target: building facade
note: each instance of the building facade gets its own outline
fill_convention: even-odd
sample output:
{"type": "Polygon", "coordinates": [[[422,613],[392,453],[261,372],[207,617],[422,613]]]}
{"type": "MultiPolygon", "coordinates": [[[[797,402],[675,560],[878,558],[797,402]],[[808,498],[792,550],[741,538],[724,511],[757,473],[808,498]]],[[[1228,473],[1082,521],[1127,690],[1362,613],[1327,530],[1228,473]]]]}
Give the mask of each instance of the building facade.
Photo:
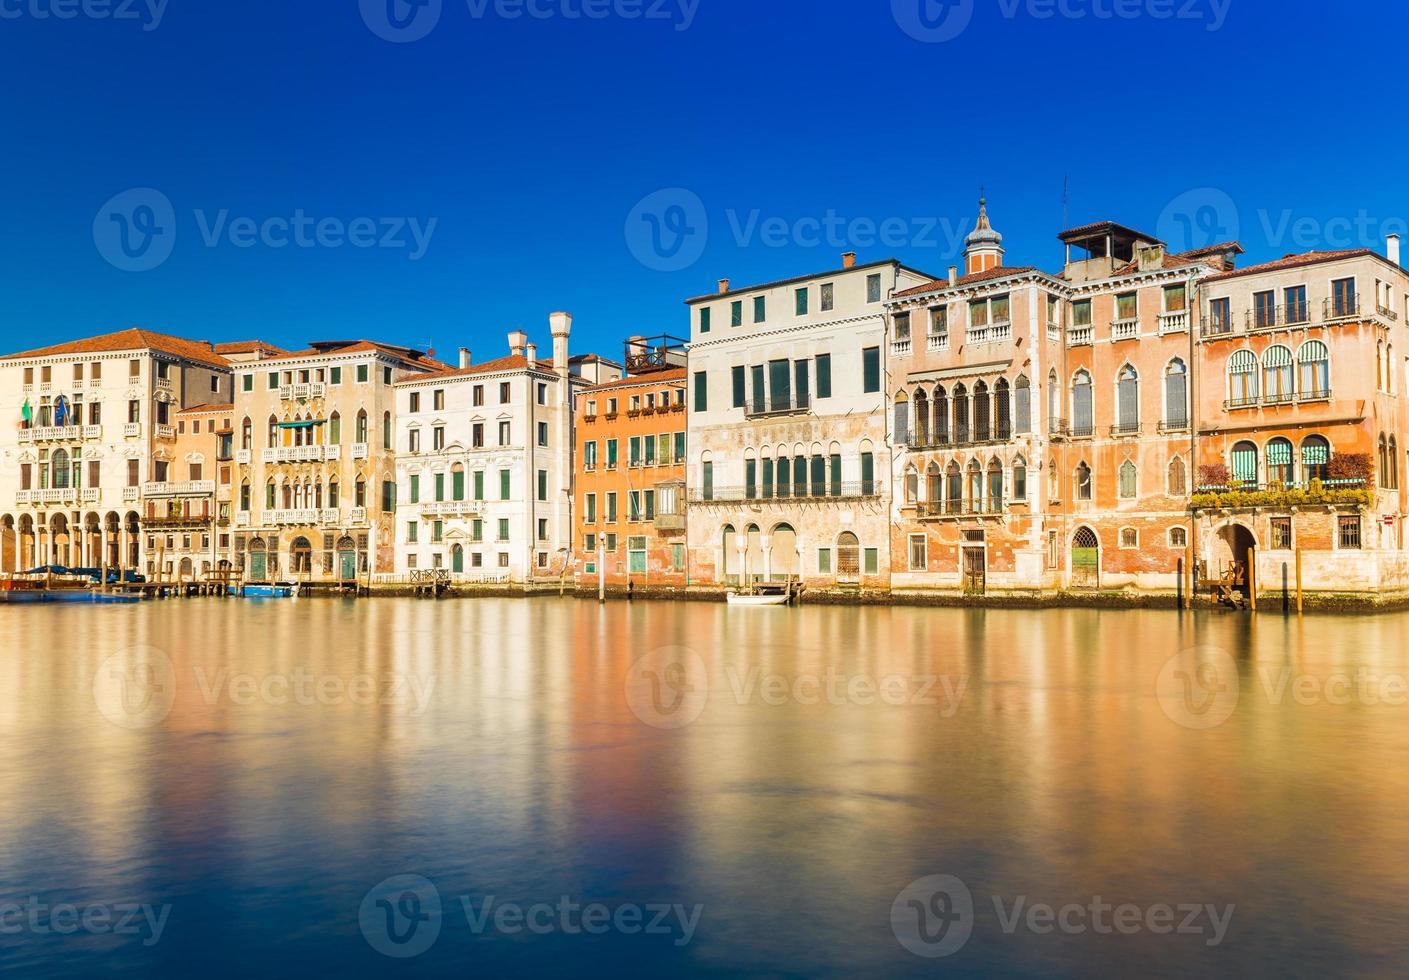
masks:
{"type": "Polygon", "coordinates": [[[885,393],[886,302],[894,293],[929,282],[933,278],[891,260],[859,266],[848,252],[839,270],[736,290],[722,280],[717,293],[689,300],[691,327],[688,429],[688,571],[692,584],[726,588],[744,582],[794,580],[816,589],[884,589],[890,580],[890,452],[885,393]]]}
{"type": "Polygon", "coordinates": [[[682,588],[688,584],[686,570],[685,477],[687,453],[686,406],[687,377],[683,350],[661,337],[659,342],[638,341],[638,354],[628,348],[627,363],[632,375],[577,392],[577,450],[575,461],[577,530],[575,540],[577,579],[583,588],[682,588]]]}
{"type": "Polygon", "coordinates": [[[142,485],[142,525],[146,540],[146,555],[143,571],[147,578],[190,583],[206,581],[212,573],[228,566],[230,509],[233,468],[233,403],[194,406],[175,413],[176,439],[169,445],[159,446],[155,453],[154,478],[142,485]]]}
{"type": "Polygon", "coordinates": [[[620,368],[596,357],[572,358],[568,352],[572,318],[567,312],[550,315],[551,359],[542,359],[524,331],[509,333],[509,356],[474,365],[469,350],[461,350],[460,365],[408,379],[396,384],[398,511],[396,573],[402,577],[429,570],[444,570],[453,582],[516,583],[571,580],[573,411],[573,393],[620,368]]]}
{"type": "Polygon", "coordinates": [[[165,480],[176,451],[179,411],[184,407],[231,400],[230,364],[211,345],[145,330],[131,329],[0,358],[0,411],[15,421],[0,440],[0,571],[21,571],[42,565],[141,570],[150,556],[143,530],[143,491],[148,484],[165,480]]]}

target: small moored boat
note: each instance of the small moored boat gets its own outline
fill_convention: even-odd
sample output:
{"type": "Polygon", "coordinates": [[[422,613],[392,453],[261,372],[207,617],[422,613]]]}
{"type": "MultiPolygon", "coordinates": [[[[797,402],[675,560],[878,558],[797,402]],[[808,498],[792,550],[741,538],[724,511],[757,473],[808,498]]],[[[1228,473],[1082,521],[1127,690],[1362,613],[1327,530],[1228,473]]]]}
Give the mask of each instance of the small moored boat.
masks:
{"type": "Polygon", "coordinates": [[[240,596],[244,598],[297,598],[299,588],[297,584],[290,585],[284,584],[263,584],[261,585],[243,585],[240,589],[240,596]]]}
{"type": "Polygon", "coordinates": [[[787,592],[765,592],[749,594],[730,591],[726,597],[728,605],[741,606],[776,606],[789,604],[791,597],[787,592]]]}

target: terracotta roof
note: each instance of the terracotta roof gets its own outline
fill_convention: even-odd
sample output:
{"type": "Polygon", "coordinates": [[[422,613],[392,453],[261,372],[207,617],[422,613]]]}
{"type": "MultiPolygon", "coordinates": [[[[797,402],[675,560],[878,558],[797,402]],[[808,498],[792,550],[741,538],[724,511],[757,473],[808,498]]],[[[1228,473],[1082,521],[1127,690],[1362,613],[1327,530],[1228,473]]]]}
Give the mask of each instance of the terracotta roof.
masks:
{"type": "Polygon", "coordinates": [[[1222,255],[1230,251],[1241,255],[1245,251],[1238,241],[1228,241],[1182,252],[1176,254],[1188,258],[1196,258],[1213,255],[1222,255]]]}
{"type": "Polygon", "coordinates": [[[152,350],[205,365],[224,369],[231,365],[216,352],[208,342],[189,340],[138,328],[121,331],[9,355],[0,359],[7,360],[75,354],[101,353],[127,351],[152,350]]]}
{"type": "Polygon", "coordinates": [[[433,370],[448,370],[450,366],[418,350],[366,340],[356,340],[343,342],[317,343],[307,349],[296,351],[285,351],[266,359],[264,363],[288,359],[300,359],[323,356],[362,353],[379,353],[433,370]]]}
{"type": "Polygon", "coordinates": [[[1099,232],[1122,233],[1126,236],[1155,244],[1162,244],[1161,240],[1154,236],[1111,221],[1106,220],[1083,225],[1060,232],[1057,237],[1064,243],[1091,236],[1099,232]]]}
{"type": "Polygon", "coordinates": [[[278,353],[286,353],[282,348],[256,339],[254,340],[220,343],[213,345],[217,354],[241,354],[268,351],[278,353]]]}
{"type": "Polygon", "coordinates": [[[894,293],[892,298],[900,298],[927,293],[949,288],[958,288],[1011,275],[1018,275],[1039,270],[1035,267],[1025,266],[1012,267],[998,266],[985,271],[958,277],[952,287],[947,278],[934,280],[928,283],[894,293]]]}
{"type": "MultiPolygon", "coordinates": [[[[1198,256],[1190,256],[1185,253],[1171,254],[1167,253],[1162,256],[1161,269],[1175,269],[1190,266],[1198,261],[1198,256]]],[[[1109,277],[1115,277],[1133,274],[1139,271],[1139,260],[1135,259],[1113,269],[1109,277]]]]}
{"type": "Polygon", "coordinates": [[[1246,275],[1274,271],[1322,262],[1361,256],[1378,256],[1373,250],[1366,248],[1339,250],[1315,250],[1302,253],[1290,253],[1279,259],[1253,265],[1208,277],[1205,282],[1219,281],[1246,275]]]}
{"type": "Polygon", "coordinates": [[[603,383],[584,389],[585,393],[592,393],[610,389],[635,386],[647,386],[655,384],[674,382],[685,382],[687,377],[687,370],[682,367],[663,371],[639,375],[635,375],[603,383]]]}
{"type": "Polygon", "coordinates": [[[221,404],[203,404],[180,409],[176,414],[180,415],[191,414],[198,414],[220,412],[228,412],[233,411],[234,407],[233,403],[225,403],[221,404]]]}

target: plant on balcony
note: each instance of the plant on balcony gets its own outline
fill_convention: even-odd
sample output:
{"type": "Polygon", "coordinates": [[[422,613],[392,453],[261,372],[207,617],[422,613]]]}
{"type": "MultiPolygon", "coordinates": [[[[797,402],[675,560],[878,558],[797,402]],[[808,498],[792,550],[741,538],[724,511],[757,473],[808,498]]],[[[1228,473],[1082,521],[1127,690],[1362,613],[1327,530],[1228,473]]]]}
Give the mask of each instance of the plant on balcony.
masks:
{"type": "Polygon", "coordinates": [[[1198,468],[1198,483],[1199,487],[1210,486],[1228,486],[1230,476],[1227,466],[1221,462],[1213,464],[1201,464],[1198,468]]]}
{"type": "Polygon", "coordinates": [[[1317,505],[1334,505],[1368,507],[1373,504],[1374,493],[1361,481],[1357,485],[1325,487],[1320,479],[1312,479],[1307,487],[1287,487],[1275,482],[1264,488],[1250,487],[1241,490],[1238,485],[1216,484],[1203,484],[1191,499],[1191,507],[1195,510],[1229,508],[1263,508],[1283,510],[1298,506],[1317,505]]]}
{"type": "Polygon", "coordinates": [[[1370,453],[1337,453],[1329,460],[1328,473],[1331,480],[1358,480],[1370,487],[1373,470],[1370,453]]]}

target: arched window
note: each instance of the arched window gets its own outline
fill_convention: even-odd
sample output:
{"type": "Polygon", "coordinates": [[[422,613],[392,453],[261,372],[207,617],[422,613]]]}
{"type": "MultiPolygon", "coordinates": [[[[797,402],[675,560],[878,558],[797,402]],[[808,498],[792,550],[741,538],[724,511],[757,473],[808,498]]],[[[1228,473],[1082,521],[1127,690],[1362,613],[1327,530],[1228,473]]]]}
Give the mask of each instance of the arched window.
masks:
{"type": "Polygon", "coordinates": [[[247,416],[243,418],[241,428],[241,449],[248,451],[252,449],[252,423],[250,418],[247,416]]]}
{"type": "Polygon", "coordinates": [[[333,509],[339,508],[339,483],[337,477],[335,476],[329,480],[327,495],[328,495],[328,506],[333,509]]]}
{"type": "Polygon", "coordinates": [[[967,467],[968,485],[968,494],[972,512],[981,512],[983,508],[984,487],[983,482],[983,470],[979,460],[975,459],[970,461],[967,467]]]}
{"type": "Polygon", "coordinates": [[[1027,469],[1025,459],[1021,456],[1017,456],[1013,464],[1013,486],[1012,495],[1015,502],[1025,502],[1028,496],[1027,487],[1027,469]]]}
{"type": "Polygon", "coordinates": [[[1258,483],[1258,450],[1254,443],[1247,441],[1241,441],[1234,445],[1231,452],[1231,475],[1234,483],[1253,484],[1258,483]]]}
{"type": "Polygon", "coordinates": [[[272,413],[267,422],[267,447],[274,448],[279,445],[279,428],[277,419],[272,413]]]}
{"type": "Polygon", "coordinates": [[[274,510],[277,506],[277,500],[276,495],[277,491],[275,481],[272,478],[267,481],[266,485],[265,502],[264,506],[266,510],[274,510]]]}
{"type": "Polygon", "coordinates": [[[1118,489],[1120,498],[1131,499],[1136,498],[1138,473],[1136,465],[1130,459],[1126,459],[1121,465],[1118,472],[1119,484],[1118,489]]]}
{"type": "Polygon", "coordinates": [[[393,433],[391,419],[391,413],[388,411],[384,413],[382,422],[383,436],[383,446],[384,450],[391,450],[393,447],[393,433]]]}
{"type": "Polygon", "coordinates": [[[359,410],[355,424],[355,437],[354,442],[360,444],[365,444],[368,440],[368,417],[365,410],[359,410]]]}
{"type": "Polygon", "coordinates": [[[1331,452],[1329,443],[1322,435],[1310,435],[1302,442],[1302,471],[1304,479],[1309,483],[1312,479],[1324,481],[1328,478],[1331,452]]]}
{"type": "Polygon", "coordinates": [[[1389,485],[1391,489],[1398,489],[1398,455],[1397,442],[1394,435],[1390,435],[1388,441],[1389,485]]]}
{"type": "Polygon", "coordinates": [[[1277,482],[1284,485],[1292,483],[1294,479],[1293,462],[1293,448],[1290,441],[1279,436],[1269,441],[1266,448],[1267,477],[1269,482],[1277,482]]]}
{"type": "Polygon", "coordinates": [[[991,415],[989,388],[985,382],[981,380],[975,383],[973,397],[974,427],[974,438],[978,441],[986,441],[992,438],[990,419],[991,415]]]}
{"type": "Polygon", "coordinates": [[[1060,406],[1062,398],[1060,386],[1056,372],[1051,370],[1048,377],[1047,400],[1048,432],[1055,434],[1062,432],[1065,423],[1061,416],[1060,406]]]}
{"type": "Polygon", "coordinates": [[[68,489],[70,485],[69,454],[65,449],[56,449],[51,458],[51,477],[50,486],[55,489],[68,489]]]}
{"type": "Polygon", "coordinates": [[[1092,380],[1088,372],[1081,370],[1075,375],[1072,391],[1072,435],[1087,436],[1092,434],[1094,430],[1092,380]]]}
{"type": "Polygon", "coordinates": [[[1090,500],[1092,496],[1092,479],[1091,470],[1086,461],[1081,461],[1076,468],[1074,484],[1076,500],[1090,500]]]}
{"type": "Polygon", "coordinates": [[[1001,465],[996,457],[989,460],[987,472],[988,508],[991,512],[998,512],[1002,510],[1004,497],[1004,479],[1001,465]]]}
{"type": "Polygon", "coordinates": [[[1015,402],[1014,406],[1015,424],[1015,431],[1020,434],[1031,432],[1031,394],[1030,383],[1026,376],[1020,376],[1017,380],[1015,386],[1015,402]]]}
{"type": "Polygon", "coordinates": [[[930,405],[928,396],[923,388],[917,388],[914,395],[913,402],[914,428],[915,433],[914,446],[929,446],[930,413],[930,405]]]}
{"type": "Polygon", "coordinates": [[[918,490],[918,475],[915,466],[912,464],[907,466],[904,472],[904,497],[906,505],[912,505],[916,503],[918,490]]]}
{"type": "Polygon", "coordinates": [[[1170,527],[1168,534],[1168,542],[1170,547],[1182,549],[1187,546],[1187,529],[1181,526],[1170,527]]]}
{"type": "MultiPolygon", "coordinates": [[[[1377,445],[1377,485],[1383,488],[1389,488],[1388,476],[1387,447],[1385,434],[1381,433],[1378,438],[1377,445]]],[[[58,473],[56,467],[56,478],[58,473]]]]}
{"type": "Polygon", "coordinates": [[[1167,471],[1167,492],[1169,496],[1183,496],[1186,491],[1186,470],[1184,462],[1181,457],[1175,456],[1169,463],[1167,471]]]}
{"type": "Polygon", "coordinates": [[[787,497],[791,495],[791,458],[787,453],[787,447],[779,447],[776,464],[777,482],[777,497],[787,497]]]}
{"type": "Polygon", "coordinates": [[[951,461],[946,470],[946,513],[962,513],[963,490],[961,470],[957,461],[951,461]]]}
{"type": "Polygon", "coordinates": [[[1290,350],[1282,345],[1271,345],[1263,354],[1263,395],[1269,401],[1280,403],[1290,402],[1294,398],[1292,357],[1290,350]]]}
{"type": "Polygon", "coordinates": [[[334,411],[329,419],[329,445],[341,445],[341,420],[339,412],[334,411]]]}
{"type": "Polygon", "coordinates": [[[1241,349],[1230,355],[1228,363],[1229,399],[1230,408],[1254,404],[1257,399],[1257,359],[1251,350],[1241,349]]]}
{"type": "Polygon", "coordinates": [[[893,405],[894,421],[894,440],[897,445],[909,445],[909,417],[910,409],[908,396],[904,391],[896,392],[893,405]]]}
{"type": "Polygon", "coordinates": [[[452,487],[452,501],[463,501],[465,498],[465,469],[463,464],[457,462],[451,467],[452,487]]]}
{"type": "Polygon", "coordinates": [[[1325,344],[1318,340],[1308,340],[1299,347],[1298,358],[1300,369],[1299,388],[1303,399],[1323,397],[1329,394],[1329,365],[1328,350],[1325,344]]]}
{"type": "Polygon", "coordinates": [[[995,383],[994,394],[995,424],[996,424],[995,437],[1000,440],[1008,440],[1012,434],[1010,387],[1006,379],[1001,378],[995,383]]]}
{"type": "Polygon", "coordinates": [[[1392,395],[1395,390],[1395,372],[1393,348],[1392,344],[1387,344],[1386,349],[1386,362],[1385,366],[1386,386],[1386,391],[1392,395]]]}
{"type": "Polygon", "coordinates": [[[1187,393],[1187,382],[1188,378],[1186,365],[1181,359],[1175,358],[1168,363],[1165,372],[1165,421],[1167,429],[1180,429],[1188,426],[1187,393]]]}
{"type": "Polygon", "coordinates": [[[961,383],[955,386],[953,397],[954,433],[954,441],[959,444],[967,444],[970,440],[969,417],[969,401],[966,387],[961,383]]]}
{"type": "Polygon", "coordinates": [[[936,445],[947,445],[950,441],[949,408],[949,400],[945,388],[941,386],[936,386],[933,399],[933,412],[935,441],[936,445]]]}
{"type": "Polygon", "coordinates": [[[928,465],[926,472],[926,497],[929,504],[929,513],[938,513],[938,507],[943,495],[943,481],[941,471],[937,462],[931,461],[928,465]]]}
{"type": "Polygon", "coordinates": [[[1117,424],[1120,432],[1125,433],[1139,432],[1139,424],[1138,375],[1133,366],[1126,364],[1121,369],[1118,375],[1118,417],[1117,424]]]}
{"type": "Polygon", "coordinates": [[[1376,383],[1377,390],[1384,390],[1384,352],[1383,341],[1377,341],[1376,350],[1376,374],[1377,378],[1376,383]]]}

